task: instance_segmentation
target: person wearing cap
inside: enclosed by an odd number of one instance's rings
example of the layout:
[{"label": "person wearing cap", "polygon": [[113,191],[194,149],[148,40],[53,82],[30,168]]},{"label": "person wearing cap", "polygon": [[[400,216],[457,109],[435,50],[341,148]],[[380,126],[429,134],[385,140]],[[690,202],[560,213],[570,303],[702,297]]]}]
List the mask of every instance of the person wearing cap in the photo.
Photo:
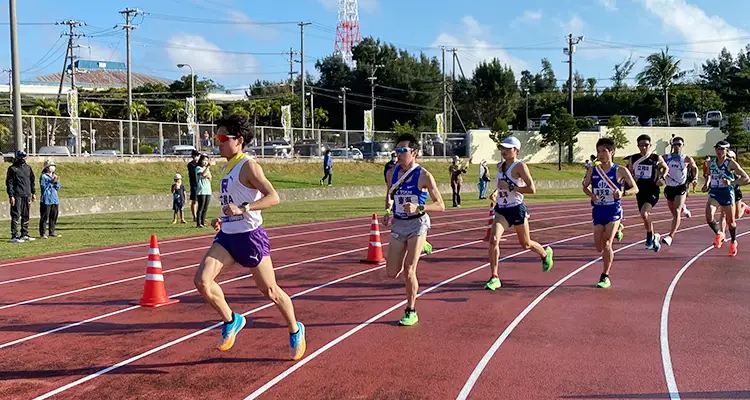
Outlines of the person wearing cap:
[{"label": "person wearing cap", "polygon": [[454,155],[452,164],[449,166],[450,182],[453,194],[452,200],[453,204],[453,207],[461,207],[461,200],[460,193],[463,179],[461,175],[467,172],[467,165],[461,165],[458,155]]},{"label": "person wearing cap", "polygon": [[[9,198],[11,219],[11,242],[16,243],[35,240],[28,233],[30,203],[36,200],[35,187],[35,176],[33,170],[26,162],[26,153],[23,151],[17,151],[12,165],[8,168],[6,176],[6,190]],[[19,219],[21,223],[20,234],[18,225]]]},{"label": "person wearing cap", "polygon": [[191,160],[187,165],[190,189],[191,210],[194,223],[197,218],[197,210],[198,206],[197,195],[198,190],[197,177],[195,170],[198,166],[198,161],[201,154],[197,150],[193,150],[191,154]]},{"label": "person wearing cap", "polygon": [[47,160],[44,164],[44,168],[40,177],[40,217],[39,228],[40,236],[43,240],[49,237],[61,237],[56,232],[56,225],[59,214],[59,197],[58,192],[61,187],[59,176],[55,174],[56,168],[56,164],[52,161]]},{"label": "person wearing cap", "polygon": [[710,162],[709,170],[702,191],[709,192],[706,209],[706,222],[715,234],[714,243],[714,248],[720,248],[724,242],[725,236],[724,232],[720,230],[720,224],[714,218],[717,209],[720,208],[724,215],[731,238],[731,242],[729,252],[730,256],[735,256],[737,252],[735,208],[735,187],[747,184],[750,180],[747,174],[737,162],[728,157],[730,144],[723,139],[715,144],[716,158]]},{"label": "person wearing cap", "polygon": [[217,348],[221,351],[230,350],[234,345],[237,335],[246,325],[245,317],[231,309],[216,278],[222,269],[237,264],[249,269],[258,289],[276,305],[289,327],[288,337],[292,360],[300,360],[306,351],[305,326],[296,320],[294,307],[291,298],[277,283],[272,260],[269,239],[262,225],[263,221],[261,211],[279,204],[279,195],[266,177],[261,166],[252,158],[243,153],[243,146],[254,139],[254,128],[245,116],[234,114],[216,121],[220,155],[228,160],[221,172],[220,189],[221,217],[213,220],[212,225],[218,233],[203,259],[194,278],[194,284],[201,295],[219,314],[223,322],[221,336]]},{"label": "person wearing cap", "polygon": [[679,228],[682,214],[685,213],[686,217],[690,218],[691,214],[685,205],[688,189],[688,185],[693,182],[687,178],[697,176],[697,166],[693,158],[683,153],[684,141],[683,137],[673,136],[671,143],[671,153],[664,156],[665,161],[668,167],[664,192],[668,207],[673,217],[670,233],[662,237],[662,240],[666,245],[671,246],[675,235]]},{"label": "person wearing cap", "polygon": [[668,168],[663,158],[652,151],[651,137],[642,133],[637,139],[637,144],[640,152],[630,156],[628,163],[628,167],[636,182],[638,189],[636,196],[639,211],[646,230],[646,239],[645,248],[657,252],[661,251],[661,234],[654,232],[651,214],[652,210],[658,202],[660,193],[659,182],[664,181],[668,170]]},{"label": "person wearing cap", "polygon": [[186,198],[184,185],[182,183],[182,177],[179,173],[174,176],[174,183],[171,187],[171,193],[173,197],[173,203],[172,208],[174,213],[173,220],[170,224],[176,224],[178,215],[179,215],[181,224],[185,224],[186,222],[184,218],[184,211],[185,198]]},{"label": "person wearing cap", "polygon": [[[739,219],[746,213],[750,213],[750,211],[742,200],[742,192],[739,185],[735,184],[733,185],[734,195],[734,207],[735,211],[734,218],[736,222]],[[726,237],[727,226],[725,213],[723,209],[719,209],[719,218],[720,230],[723,236]],[[730,149],[727,153],[727,156],[729,159],[736,160],[736,153]]]},{"label": "person wearing cap", "polygon": [[612,246],[614,239],[621,240],[622,234],[620,228],[624,215],[621,205],[622,196],[637,194],[639,190],[628,168],[621,167],[613,162],[616,146],[614,139],[604,137],[598,140],[596,146],[599,164],[588,169],[583,182],[583,192],[591,198],[594,242],[597,252],[601,253],[601,257],[603,264],[603,271],[597,284],[598,288],[607,288],[611,287],[610,272],[614,257]]},{"label": "person wearing cap", "polygon": [[489,177],[489,171],[487,165],[486,160],[482,159],[480,163],[478,176],[479,176],[478,188],[479,190],[479,200],[483,200],[487,198],[486,194],[488,183],[491,179]]},{"label": "person wearing cap", "polygon": [[501,144],[501,154],[504,160],[498,164],[495,182],[496,189],[490,197],[495,203],[494,216],[489,244],[489,261],[491,272],[491,277],[486,283],[484,287],[489,290],[495,290],[502,286],[499,277],[499,265],[500,251],[499,244],[504,231],[514,227],[519,243],[523,249],[527,249],[536,254],[541,258],[543,272],[549,271],[553,265],[553,251],[549,246],[545,249],[538,242],[531,240],[528,222],[528,210],[524,200],[524,194],[536,194],[535,184],[528,168],[524,162],[517,160],[521,145],[519,140],[514,137],[507,137]]},{"label": "person wearing cap", "polygon": [[394,167],[397,163],[397,156],[395,152],[391,152],[391,159],[385,164],[383,173],[385,182],[387,185],[387,174],[390,169]]},{"label": "person wearing cap", "polygon": [[[390,239],[386,262],[386,273],[389,278],[396,279],[400,277],[404,280],[406,295],[406,306],[404,314],[398,323],[403,326],[410,326],[419,322],[415,304],[419,287],[417,276],[417,268],[422,250],[426,241],[431,225],[429,213],[444,211],[445,205],[433,175],[417,163],[419,144],[414,135],[406,133],[399,136],[396,141],[396,152],[398,156],[398,165],[388,172],[388,181],[386,188],[384,226],[391,227]],[[430,197],[431,203],[427,204]]]}]

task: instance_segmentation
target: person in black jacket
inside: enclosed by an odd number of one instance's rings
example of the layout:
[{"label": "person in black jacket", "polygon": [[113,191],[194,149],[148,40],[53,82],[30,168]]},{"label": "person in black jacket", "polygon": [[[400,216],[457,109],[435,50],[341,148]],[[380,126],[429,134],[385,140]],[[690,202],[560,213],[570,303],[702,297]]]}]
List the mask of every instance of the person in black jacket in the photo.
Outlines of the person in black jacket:
[{"label": "person in black jacket", "polygon": [[197,150],[193,150],[191,154],[191,160],[187,165],[189,181],[190,191],[191,209],[193,220],[195,223],[197,212],[198,207],[197,194],[197,182],[196,177],[195,170],[198,165],[198,160],[201,154]]},{"label": "person in black jacket", "polygon": [[[15,159],[12,165],[8,168],[6,178],[6,188],[11,208],[11,242],[16,243],[36,240],[28,235],[28,232],[30,203],[36,200],[35,187],[35,176],[33,170],[26,162],[26,153],[22,151],[17,151],[15,155]],[[21,225],[20,236],[18,230],[18,221],[19,217],[21,221]]]}]

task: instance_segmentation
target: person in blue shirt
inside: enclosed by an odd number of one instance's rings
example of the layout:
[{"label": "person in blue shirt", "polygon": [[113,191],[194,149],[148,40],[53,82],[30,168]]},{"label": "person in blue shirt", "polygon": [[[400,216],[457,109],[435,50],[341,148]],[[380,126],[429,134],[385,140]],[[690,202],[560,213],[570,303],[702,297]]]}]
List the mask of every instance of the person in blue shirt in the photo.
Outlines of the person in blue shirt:
[{"label": "person in blue shirt", "polygon": [[41,239],[47,239],[47,224],[48,226],[49,237],[61,237],[56,232],[56,225],[59,214],[59,199],[58,192],[61,187],[59,176],[55,174],[56,168],[56,163],[47,160],[44,164],[44,168],[40,177],[40,188],[41,192],[40,207],[40,222],[39,229]]},{"label": "person in blue shirt", "polygon": [[330,153],[331,153],[330,149],[326,150],[323,162],[324,171],[324,175],[320,181],[320,185],[323,185],[326,178],[328,178],[328,186],[332,186],[332,176],[331,172],[332,166],[332,159]]},{"label": "person in blue shirt", "polygon": [[[416,162],[419,144],[412,134],[403,134],[396,141],[397,165],[387,172],[387,191],[383,221],[386,227],[391,226],[390,242],[386,262],[386,270],[389,278],[397,278],[403,274],[406,288],[407,302],[405,313],[399,322],[400,325],[411,326],[418,321],[415,305],[419,284],[416,275],[416,268],[430,229],[430,220],[428,212],[441,212],[446,209],[433,175]],[[426,203],[428,195],[432,201],[431,205]]]},{"label": "person in blue shirt", "polygon": [[[628,168],[619,166],[613,162],[616,146],[615,142],[610,138],[602,138],[596,143],[598,164],[588,169],[583,184],[583,192],[591,198],[594,242],[597,252],[601,253],[603,265],[603,271],[597,284],[599,288],[609,288],[611,284],[609,276],[614,256],[612,245],[623,218],[623,211],[621,205],[622,197],[639,193],[639,188]],[[626,183],[629,188],[624,188]]]}]

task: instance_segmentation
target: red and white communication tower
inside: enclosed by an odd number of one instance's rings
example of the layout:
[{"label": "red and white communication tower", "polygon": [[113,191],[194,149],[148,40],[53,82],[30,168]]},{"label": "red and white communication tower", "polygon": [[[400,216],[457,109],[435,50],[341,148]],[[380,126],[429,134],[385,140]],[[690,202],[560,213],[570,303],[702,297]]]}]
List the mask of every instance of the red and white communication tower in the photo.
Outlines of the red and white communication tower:
[{"label": "red and white communication tower", "polygon": [[353,68],[352,47],[360,42],[360,29],[358,13],[358,0],[338,0],[338,21],[336,33],[335,54],[341,56],[346,64]]}]

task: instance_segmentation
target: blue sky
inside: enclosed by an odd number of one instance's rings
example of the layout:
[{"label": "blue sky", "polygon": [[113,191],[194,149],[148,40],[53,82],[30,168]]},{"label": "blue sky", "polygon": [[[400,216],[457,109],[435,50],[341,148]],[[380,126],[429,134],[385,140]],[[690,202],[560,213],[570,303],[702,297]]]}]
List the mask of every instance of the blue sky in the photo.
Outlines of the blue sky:
[{"label": "blue sky", "polygon": [[[562,51],[567,33],[586,36],[576,52],[575,66],[584,76],[600,78],[600,86],[608,85],[614,64],[633,54],[636,58],[657,50],[662,43],[669,44],[674,54],[683,58],[683,67],[689,69],[716,55],[723,45],[735,52],[750,41],[750,0],[527,0],[523,1],[483,0],[450,1],[446,0],[360,0],[361,36],[371,35],[416,52],[421,51],[438,56],[440,44],[456,47],[466,74],[481,60],[496,57],[512,66],[518,77],[522,68],[538,73],[541,57],[549,57],[559,79],[567,79],[567,65]],[[118,12],[126,7],[137,8],[156,15],[139,16],[134,20],[140,26],[133,33],[132,59],[134,71],[167,78],[177,78],[184,72],[174,65],[179,62],[191,62],[199,76],[209,77],[229,88],[239,88],[259,79],[278,80],[287,78],[288,58],[279,54],[290,49],[299,50],[299,27],[295,25],[274,25],[270,26],[193,23],[165,20],[157,14],[215,20],[290,21],[307,20],[315,23],[305,29],[306,70],[314,69],[314,61],[333,52],[337,17],[336,0],[279,0],[275,1],[223,0],[66,0],[19,0],[18,22],[52,22],[70,18],[85,21],[89,26],[81,30],[91,37],[80,38],[79,56],[85,58],[125,60],[124,31],[110,29],[124,20]],[[65,48],[59,36],[63,26],[19,26],[23,79],[60,71]],[[0,25],[0,68],[10,68],[9,33],[7,25]],[[0,21],[8,21],[8,1],[0,1]],[[185,47],[216,50],[211,52],[190,50]],[[253,55],[244,53],[280,53],[276,55]],[[643,66],[643,60],[638,61],[636,72]],[[52,49],[51,56],[38,63]]]}]

